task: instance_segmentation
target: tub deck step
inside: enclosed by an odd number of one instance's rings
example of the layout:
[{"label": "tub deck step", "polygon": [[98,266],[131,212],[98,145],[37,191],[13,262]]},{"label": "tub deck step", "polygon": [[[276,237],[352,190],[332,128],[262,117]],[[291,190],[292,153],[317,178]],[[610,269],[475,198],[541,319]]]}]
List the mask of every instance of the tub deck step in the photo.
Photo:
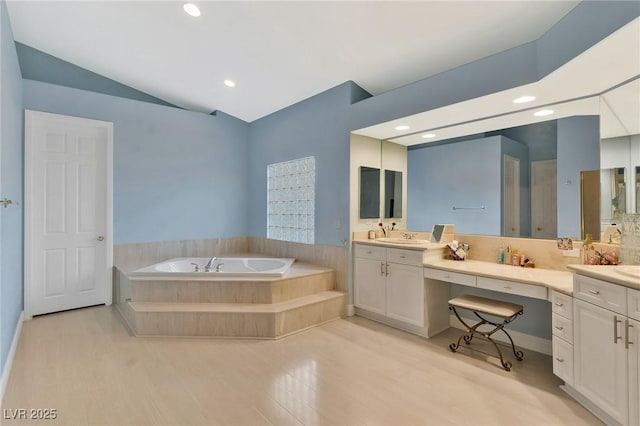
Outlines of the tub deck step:
[{"label": "tub deck step", "polygon": [[129,304],[135,312],[182,312],[189,313],[193,312],[240,313],[277,313],[328,300],[343,297],[345,293],[338,291],[326,291],[282,302],[269,304],[243,303],[181,303],[173,302],[169,303],[165,302],[129,302]]},{"label": "tub deck step", "polygon": [[135,336],[208,337],[276,339],[326,322],[346,316],[346,293],[338,291],[325,291],[289,300],[271,304],[233,303],[177,303],[155,302],[128,302],[118,306]]}]

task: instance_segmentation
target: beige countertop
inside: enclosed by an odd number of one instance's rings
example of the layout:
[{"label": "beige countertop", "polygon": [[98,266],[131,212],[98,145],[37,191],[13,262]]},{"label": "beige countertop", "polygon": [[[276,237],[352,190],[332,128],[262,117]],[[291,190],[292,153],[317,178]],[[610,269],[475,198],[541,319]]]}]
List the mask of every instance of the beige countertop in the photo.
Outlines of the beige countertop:
[{"label": "beige countertop", "polygon": [[[499,264],[491,262],[468,259],[464,261],[455,261],[447,259],[425,258],[424,267],[512,281],[544,286],[550,289],[569,295],[573,295],[573,276],[574,272],[539,268],[525,268]],[[580,274],[636,289],[640,289],[640,265],[595,266],[591,265],[571,264],[566,267]],[[395,243],[385,241],[362,239],[355,239],[355,243],[422,251],[427,250],[443,250],[447,245],[431,243],[419,244]]]},{"label": "beige countertop", "polygon": [[359,244],[387,247],[421,251],[430,250],[443,250],[447,245],[443,243],[433,243],[429,242],[425,243],[397,243],[386,241],[381,241],[378,239],[356,239],[352,242]]},{"label": "beige countertop", "polygon": [[568,265],[569,268],[579,274],[588,276],[632,288],[640,289],[640,265],[624,265],[610,266],[588,265]]},{"label": "beige countertop", "polygon": [[440,260],[425,262],[424,267],[487,277],[542,286],[565,294],[572,295],[573,291],[573,273],[568,271],[564,271],[536,268],[526,268],[500,264],[483,261],[472,260],[458,261],[444,259]]}]

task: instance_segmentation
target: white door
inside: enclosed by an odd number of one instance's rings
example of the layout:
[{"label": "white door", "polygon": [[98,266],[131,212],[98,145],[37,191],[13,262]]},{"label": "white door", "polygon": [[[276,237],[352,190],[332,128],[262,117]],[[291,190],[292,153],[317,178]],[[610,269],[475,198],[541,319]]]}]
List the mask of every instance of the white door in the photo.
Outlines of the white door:
[{"label": "white door", "polygon": [[27,317],[52,312],[99,304],[111,304],[112,232],[112,123],[26,110],[25,122],[25,313]]},{"label": "white door", "polygon": [[355,258],[354,285],[354,300],[355,306],[362,308],[368,311],[384,315],[386,310],[385,293],[385,265],[383,261],[361,258]]},{"label": "white door", "polygon": [[387,263],[388,273],[386,289],[386,315],[391,318],[422,327],[424,327],[424,285],[423,268],[393,263]]},{"label": "white door", "polygon": [[548,160],[546,161],[538,161],[532,162],[531,168],[532,214],[532,238],[553,239],[557,237],[557,169],[556,160]]},{"label": "white door", "polygon": [[574,388],[620,424],[626,424],[628,412],[628,380],[627,352],[623,339],[617,339],[614,344],[614,326],[618,337],[624,335],[624,317],[610,311],[574,298]]},{"label": "white door", "polygon": [[504,175],[503,190],[504,195],[503,202],[503,236],[515,237],[520,236],[520,160],[505,154],[504,159],[503,171]]}]

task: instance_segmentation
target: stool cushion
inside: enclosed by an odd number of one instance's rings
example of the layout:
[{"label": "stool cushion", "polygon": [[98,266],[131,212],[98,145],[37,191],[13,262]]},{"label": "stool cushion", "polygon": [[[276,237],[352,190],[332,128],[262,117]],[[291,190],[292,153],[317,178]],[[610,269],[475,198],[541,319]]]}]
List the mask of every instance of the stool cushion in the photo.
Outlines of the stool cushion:
[{"label": "stool cushion", "polygon": [[448,301],[449,305],[462,308],[503,318],[509,318],[523,311],[523,306],[517,304],[471,295],[462,295]]}]

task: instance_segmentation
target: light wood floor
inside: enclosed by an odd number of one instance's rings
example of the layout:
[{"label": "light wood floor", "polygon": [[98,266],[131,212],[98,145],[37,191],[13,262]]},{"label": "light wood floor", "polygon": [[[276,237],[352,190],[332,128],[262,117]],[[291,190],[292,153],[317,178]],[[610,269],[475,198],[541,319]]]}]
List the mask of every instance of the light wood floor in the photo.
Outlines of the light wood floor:
[{"label": "light wood floor", "polygon": [[[130,336],[117,313],[111,307],[98,307],[40,317],[25,323],[3,403],[3,410],[23,408],[54,408],[58,414],[56,421],[40,421],[36,424],[175,425],[436,425],[505,425],[600,424],[595,418],[558,388],[560,381],[553,376],[550,357],[526,351],[524,363],[515,363],[512,372],[506,372],[476,356],[448,352],[447,346],[459,332],[452,329],[428,341],[358,317],[337,321],[276,341],[205,340],[160,338],[137,338]],[[31,422],[3,420],[3,424],[27,425]]]}]

